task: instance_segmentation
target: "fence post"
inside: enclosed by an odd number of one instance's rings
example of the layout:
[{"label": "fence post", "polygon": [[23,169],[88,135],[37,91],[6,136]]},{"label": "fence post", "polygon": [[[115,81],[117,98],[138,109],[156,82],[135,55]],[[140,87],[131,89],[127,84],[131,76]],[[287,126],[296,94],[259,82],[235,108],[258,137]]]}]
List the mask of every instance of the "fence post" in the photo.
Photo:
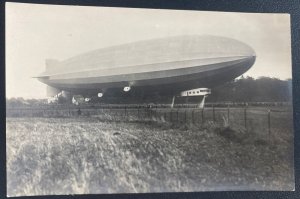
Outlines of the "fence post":
[{"label": "fence post", "polygon": [[164,110],[164,120],[167,121],[167,114]]},{"label": "fence post", "polygon": [[127,107],[125,105],[124,110],[124,114],[126,120],[127,112]]},{"label": "fence post", "polygon": [[202,108],[202,113],[201,111],[202,118],[201,116],[202,120],[203,121],[201,121],[203,125],[204,123],[204,108]]},{"label": "fence post", "polygon": [[271,134],[271,112],[272,111],[268,110],[268,127],[269,137]]},{"label": "fence post", "polygon": [[187,122],[187,111],[185,109],[185,125]]},{"label": "fence post", "polygon": [[179,123],[179,110],[177,108],[177,123]]},{"label": "fence post", "polygon": [[194,124],[194,110],[193,108],[192,115],[192,124]]},{"label": "fence post", "polygon": [[230,124],[229,113],[229,105],[228,103],[227,110],[227,114],[228,124]]},{"label": "fence post", "polygon": [[244,122],[246,131],[247,133],[247,108],[245,108],[244,111]]},{"label": "fence post", "polygon": [[213,120],[215,123],[215,109],[214,104],[212,108],[213,112]]},{"label": "fence post", "polygon": [[170,113],[170,121],[172,124],[173,120],[173,110],[171,110]]}]

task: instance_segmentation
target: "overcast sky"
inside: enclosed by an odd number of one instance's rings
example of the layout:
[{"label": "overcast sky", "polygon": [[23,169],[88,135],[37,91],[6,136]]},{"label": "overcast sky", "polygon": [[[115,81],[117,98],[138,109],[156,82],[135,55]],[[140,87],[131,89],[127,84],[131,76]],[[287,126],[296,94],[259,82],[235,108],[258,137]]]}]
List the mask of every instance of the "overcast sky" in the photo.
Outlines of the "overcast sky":
[{"label": "overcast sky", "polygon": [[258,14],[219,12],[187,11],[148,9],[115,8],[99,7],[65,6],[12,3],[6,3],[6,97],[45,98],[46,94],[46,86],[37,80],[32,78],[45,70],[45,59],[51,58],[61,60],[92,50],[104,47],[140,40],[177,35],[197,34],[201,35],[206,34],[233,38],[244,42],[251,46],[256,52],[257,58],[255,65],[245,74],[254,77],[265,76],[283,79],[291,78],[291,53],[290,30],[290,18],[288,14]]}]

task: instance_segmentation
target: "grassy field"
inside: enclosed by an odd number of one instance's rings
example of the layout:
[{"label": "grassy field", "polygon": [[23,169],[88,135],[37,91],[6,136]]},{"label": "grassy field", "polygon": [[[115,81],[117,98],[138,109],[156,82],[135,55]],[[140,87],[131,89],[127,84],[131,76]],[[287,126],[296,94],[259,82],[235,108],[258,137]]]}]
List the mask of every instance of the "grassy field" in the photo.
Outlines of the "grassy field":
[{"label": "grassy field", "polygon": [[277,131],[276,136],[262,137],[240,130],[236,130],[224,125],[217,125],[211,122],[207,122],[200,127],[191,124],[178,126],[167,122],[151,121],[105,121],[96,117],[81,117],[69,118],[6,118],[7,144],[7,190],[9,196],[31,195],[66,194],[109,193],[195,191],[236,190],[294,190],[293,151],[293,135],[291,129],[287,131]]}]

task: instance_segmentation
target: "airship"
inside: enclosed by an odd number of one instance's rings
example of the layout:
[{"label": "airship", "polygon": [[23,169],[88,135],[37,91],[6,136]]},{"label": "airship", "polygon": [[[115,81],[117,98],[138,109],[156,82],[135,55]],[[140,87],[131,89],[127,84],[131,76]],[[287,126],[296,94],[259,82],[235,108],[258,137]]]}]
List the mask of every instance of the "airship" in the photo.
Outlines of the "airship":
[{"label": "airship", "polygon": [[48,95],[54,95],[63,91],[76,95],[80,95],[86,97],[96,96],[100,97],[114,93],[120,94],[135,91],[141,91],[150,95],[156,93],[163,95],[168,95],[175,96],[181,93],[190,93],[185,91],[194,90],[198,88],[210,88],[234,79],[249,70],[254,63],[256,58],[255,51],[248,45],[240,41],[230,38],[208,35],[180,35],[139,41],[103,48],[72,57],[61,61],[50,59],[46,60],[46,71],[37,76],[38,80],[48,85]]}]

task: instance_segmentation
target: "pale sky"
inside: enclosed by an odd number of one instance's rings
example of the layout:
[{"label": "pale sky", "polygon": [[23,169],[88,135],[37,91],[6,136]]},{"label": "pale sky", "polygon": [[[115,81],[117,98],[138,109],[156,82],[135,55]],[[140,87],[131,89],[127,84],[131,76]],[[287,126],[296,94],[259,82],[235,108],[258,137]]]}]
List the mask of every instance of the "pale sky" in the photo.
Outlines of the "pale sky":
[{"label": "pale sky", "polygon": [[153,9],[116,8],[102,7],[72,6],[44,5],[16,3],[6,3],[6,97],[46,98],[46,86],[37,80],[30,77],[36,76],[45,70],[45,59],[53,59],[62,60],[88,51],[119,44],[147,39],[179,35],[201,35],[206,34],[233,38],[248,44],[256,51],[257,59],[254,65],[244,76],[248,75],[254,77],[265,76],[283,79],[292,78],[291,67],[290,15],[286,14],[265,14],[218,12],[188,11]]}]

